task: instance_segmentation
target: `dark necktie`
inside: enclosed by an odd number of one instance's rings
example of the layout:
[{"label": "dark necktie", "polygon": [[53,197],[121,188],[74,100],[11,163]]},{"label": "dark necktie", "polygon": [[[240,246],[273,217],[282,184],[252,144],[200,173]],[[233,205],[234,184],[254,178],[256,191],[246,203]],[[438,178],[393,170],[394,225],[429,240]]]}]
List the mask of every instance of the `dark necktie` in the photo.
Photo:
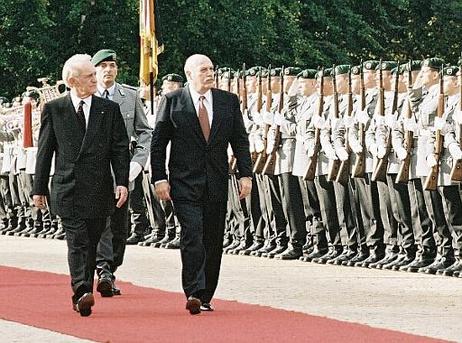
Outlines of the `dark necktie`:
[{"label": "dark necktie", "polygon": [[205,139],[208,143],[208,141],[210,134],[210,126],[208,114],[207,110],[204,104],[205,97],[204,96],[200,96],[199,101],[198,116],[199,122]]},{"label": "dark necktie", "polygon": [[109,93],[107,89],[105,89],[102,95],[104,97],[102,98],[109,99]]},{"label": "dark necktie", "polygon": [[81,99],[77,112],[77,116],[80,126],[84,133],[86,130],[86,122],[84,113],[83,109],[83,105],[86,103],[82,100]]}]

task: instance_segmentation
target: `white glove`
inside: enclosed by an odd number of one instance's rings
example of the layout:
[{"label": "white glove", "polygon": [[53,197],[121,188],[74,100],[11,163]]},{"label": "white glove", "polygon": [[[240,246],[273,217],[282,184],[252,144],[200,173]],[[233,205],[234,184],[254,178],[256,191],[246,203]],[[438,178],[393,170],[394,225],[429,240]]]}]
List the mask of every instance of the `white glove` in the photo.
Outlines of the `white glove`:
[{"label": "white glove", "polygon": [[385,121],[386,125],[390,128],[393,129],[395,128],[397,123],[398,114],[395,110],[395,113],[391,114],[389,114],[386,116]]},{"label": "white glove", "polygon": [[264,148],[264,145],[262,140],[260,139],[256,139],[254,145],[255,143],[255,152],[259,153],[263,152]]},{"label": "white glove", "polygon": [[435,117],[434,124],[435,130],[440,130],[442,135],[446,135],[451,128],[451,127],[444,118]]},{"label": "white glove", "polygon": [[280,114],[279,112],[274,115],[274,124],[279,126],[283,126],[286,122],[286,120],[281,113]]},{"label": "white glove", "polygon": [[266,112],[263,112],[263,121],[265,124],[272,125],[273,123],[274,117],[273,113],[264,111]]},{"label": "white glove", "polygon": [[376,157],[377,155],[377,145],[374,143],[373,143],[369,145],[369,150],[373,157]]},{"label": "white glove", "polygon": [[461,123],[462,125],[462,110],[458,109],[456,109],[453,114],[453,119],[456,123],[460,125]]},{"label": "white glove", "polygon": [[356,154],[358,154],[362,152],[363,150],[362,146],[359,143],[359,142],[355,140],[352,140],[349,142],[351,150]]},{"label": "white glove", "polygon": [[382,146],[384,145],[381,145],[377,146],[377,157],[381,159],[382,158],[385,156],[386,152],[386,147]]},{"label": "white glove", "polygon": [[307,147],[307,151],[306,149],[308,157],[312,157],[313,156],[315,151],[314,152],[314,147],[312,146],[308,148]]},{"label": "white glove", "polygon": [[342,118],[332,118],[331,121],[331,126],[333,130],[337,130],[342,124],[343,122]]},{"label": "white glove", "polygon": [[346,128],[352,128],[354,125],[354,117],[350,116],[345,116],[343,119],[344,124]]},{"label": "white glove", "polygon": [[335,150],[336,154],[341,161],[345,161],[348,160],[349,156],[348,152],[347,151],[344,147],[337,147]]},{"label": "white glove", "polygon": [[365,110],[359,110],[358,112],[357,110],[356,117],[355,115],[357,121],[362,124],[365,125],[369,122],[370,118],[368,112]]},{"label": "white glove", "polygon": [[256,111],[253,115],[253,120],[255,124],[259,125],[263,124],[263,115],[261,113],[257,112]]},{"label": "white glove", "polygon": [[431,154],[426,157],[426,162],[428,166],[429,167],[431,168],[437,165],[437,161],[434,154]]},{"label": "white glove", "polygon": [[404,119],[403,124],[403,126],[406,131],[410,131],[416,133],[417,133],[418,129],[418,126],[414,117],[407,119],[409,118]]},{"label": "white glove", "polygon": [[337,160],[338,158],[336,154],[334,149],[331,147],[326,148],[328,149],[324,149],[324,152],[326,156],[329,160]]},{"label": "white glove", "polygon": [[448,149],[452,157],[456,160],[461,160],[462,158],[462,151],[460,147],[457,143],[451,143],[448,147]]},{"label": "white glove", "polygon": [[133,182],[142,170],[142,166],[139,163],[135,162],[130,162],[129,177],[129,182]]},{"label": "white glove", "polygon": [[318,129],[322,129],[325,125],[325,119],[317,115],[314,115],[311,120],[311,123],[312,121],[314,127]]},{"label": "white glove", "polygon": [[398,159],[402,161],[405,160],[408,154],[407,150],[402,147],[397,147],[395,150],[396,156],[397,154]]}]

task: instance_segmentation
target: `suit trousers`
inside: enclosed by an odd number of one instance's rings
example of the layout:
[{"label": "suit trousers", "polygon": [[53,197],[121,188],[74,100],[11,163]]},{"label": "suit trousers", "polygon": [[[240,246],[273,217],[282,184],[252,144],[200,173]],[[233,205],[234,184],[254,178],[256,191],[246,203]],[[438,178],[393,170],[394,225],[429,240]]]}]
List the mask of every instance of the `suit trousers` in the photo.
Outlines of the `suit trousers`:
[{"label": "suit trousers", "polygon": [[186,297],[193,295],[199,298],[204,302],[210,302],[213,297],[218,283],[223,247],[223,241],[226,210],[226,202],[214,202],[205,200],[201,203],[181,201],[174,201],[174,208],[181,226],[180,246],[182,265],[182,285]]},{"label": "suit trousers", "polygon": [[333,181],[337,212],[340,229],[340,235],[343,236],[343,245],[349,247],[353,250],[356,250],[358,246],[358,237],[356,229],[359,226],[356,219],[356,212],[353,195],[353,190],[349,181],[346,185]]},{"label": "suit trousers", "polygon": [[[442,197],[444,201],[444,205],[447,215],[447,220],[449,225],[453,232],[454,239],[455,245],[454,247],[456,251],[458,257],[462,257],[462,203],[461,196],[459,192],[459,188],[458,184],[453,186],[448,186],[438,187],[438,191]],[[442,241],[441,248],[441,254],[444,256],[450,255],[452,250],[450,246],[450,237],[444,237]],[[447,231],[444,231],[443,234],[447,235]]]},{"label": "suit trousers", "polygon": [[266,223],[265,218],[262,213],[258,187],[259,187],[258,177],[256,175],[252,180],[252,185],[251,196],[246,198],[247,208],[251,215],[252,225],[251,225],[253,240],[253,242],[264,242],[264,229],[267,224]]},{"label": "suit trousers", "polygon": [[96,263],[96,249],[102,233],[108,225],[108,218],[100,218],[82,219],[75,217],[71,218],[61,218],[63,227],[65,231],[68,250],[68,263],[71,276],[71,285],[74,292],[78,297],[84,293],[93,291],[93,282]]},{"label": "suit trousers", "polygon": [[394,194],[390,194],[390,192],[387,181],[377,181],[377,184],[379,195],[380,210],[382,222],[384,227],[384,235],[381,248],[379,244],[379,249],[384,249],[383,244],[390,246],[397,246],[397,235],[398,229],[397,212],[394,212],[394,206],[392,206],[392,201],[391,197],[394,198]]},{"label": "suit trousers", "polygon": [[341,248],[342,243],[340,236],[340,228],[339,221],[337,213],[337,205],[335,193],[333,183],[328,181],[326,175],[320,175],[315,177],[315,184],[317,192],[319,199],[321,214],[325,229],[327,229],[328,236],[328,240],[330,244],[337,248]]},{"label": "suit trousers", "polygon": [[111,215],[107,226],[102,233],[98,246],[96,258],[98,275],[100,276],[112,277],[112,274],[116,271],[118,267],[122,265],[129,231],[129,216],[128,207],[130,195],[124,205],[120,208],[115,208],[115,212]]},{"label": "suit trousers", "polygon": [[298,177],[299,185],[301,192],[305,214],[306,228],[309,237],[309,241],[310,245],[313,244],[313,236],[319,233],[324,231],[319,204],[319,201],[315,186],[314,181],[305,181],[303,177]]},{"label": "suit trousers", "polygon": [[146,214],[147,210],[145,200],[144,198],[143,185],[142,186],[144,174],[142,171],[135,180],[134,183],[134,188],[131,192],[130,197],[130,201],[129,205],[131,214],[131,221],[133,225],[133,232],[139,236],[143,236],[147,233],[149,226],[148,218]]}]

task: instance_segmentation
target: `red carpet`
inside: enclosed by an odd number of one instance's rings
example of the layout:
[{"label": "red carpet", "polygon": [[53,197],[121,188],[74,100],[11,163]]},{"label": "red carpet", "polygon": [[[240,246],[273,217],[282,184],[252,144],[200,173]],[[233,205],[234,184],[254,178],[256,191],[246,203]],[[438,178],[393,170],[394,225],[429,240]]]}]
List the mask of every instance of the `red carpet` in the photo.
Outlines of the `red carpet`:
[{"label": "red carpet", "polygon": [[122,297],[106,298],[96,297],[96,303],[91,317],[83,318],[71,310],[70,278],[65,275],[32,271],[0,266],[0,318],[100,342],[341,342],[437,342],[437,340],[386,330],[288,311],[230,301],[214,301],[218,311],[192,316],[184,309],[185,301],[183,294],[162,291],[155,289],[135,286],[129,283],[119,282],[123,292]]}]

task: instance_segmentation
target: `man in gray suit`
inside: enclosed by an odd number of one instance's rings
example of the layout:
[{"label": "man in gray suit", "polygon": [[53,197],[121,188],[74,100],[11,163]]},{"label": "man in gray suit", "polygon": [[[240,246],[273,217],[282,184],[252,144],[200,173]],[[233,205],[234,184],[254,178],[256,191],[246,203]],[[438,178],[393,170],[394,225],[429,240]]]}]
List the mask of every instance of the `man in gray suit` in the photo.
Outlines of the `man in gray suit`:
[{"label": "man in gray suit", "polygon": [[[117,83],[116,79],[118,70],[115,50],[104,49],[99,51],[93,56],[92,61],[96,68],[97,86],[97,95],[118,103],[125,123],[127,134],[131,142],[131,154],[129,180],[130,184],[129,190],[133,190],[133,182],[146,164],[148,159],[152,130],[149,125],[138,93],[133,88]],[[97,258],[97,269],[99,278],[97,290],[105,297],[120,295],[120,290],[114,286],[114,271],[122,264],[124,255],[126,242],[129,230],[129,201],[123,207],[116,209],[110,220],[110,224],[103,233],[98,247]]]}]

